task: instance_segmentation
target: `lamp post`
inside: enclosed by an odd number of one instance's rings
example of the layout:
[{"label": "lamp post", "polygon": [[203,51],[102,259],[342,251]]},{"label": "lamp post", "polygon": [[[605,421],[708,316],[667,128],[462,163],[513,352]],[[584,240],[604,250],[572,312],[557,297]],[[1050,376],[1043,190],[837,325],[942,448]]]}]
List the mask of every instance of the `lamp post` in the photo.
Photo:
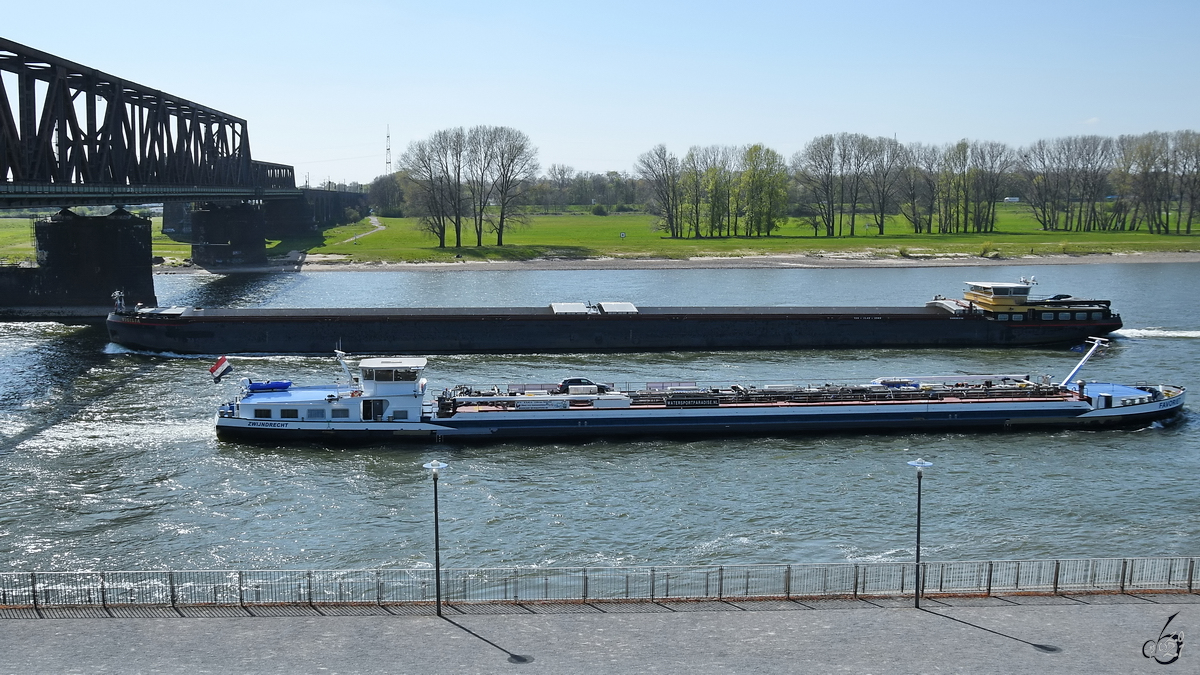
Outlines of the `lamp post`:
[{"label": "lamp post", "polygon": [[931,462],[918,458],[917,460],[906,462],[917,469],[917,498],[916,521],[915,585],[914,598],[914,607],[920,609],[920,596],[923,589],[920,558],[921,552],[921,500],[923,469],[932,466]]},{"label": "lamp post", "polygon": [[437,459],[423,465],[424,468],[432,471],[434,504],[434,532],[435,554],[435,577],[436,611],[437,616],[442,617],[441,575],[440,570],[440,543],[438,501],[438,488],[439,470],[449,466]]}]

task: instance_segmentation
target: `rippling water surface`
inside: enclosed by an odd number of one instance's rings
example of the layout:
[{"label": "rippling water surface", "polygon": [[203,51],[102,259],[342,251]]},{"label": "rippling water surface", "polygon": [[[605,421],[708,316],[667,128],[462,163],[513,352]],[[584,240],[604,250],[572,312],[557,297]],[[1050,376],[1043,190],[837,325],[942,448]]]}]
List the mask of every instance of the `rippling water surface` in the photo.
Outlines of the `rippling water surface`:
[{"label": "rippling water surface", "polygon": [[[731,439],[602,441],[329,449],[313,445],[268,447],[217,442],[211,425],[214,408],[233,395],[234,384],[213,385],[206,372],[211,359],[135,354],[108,344],[102,330],[46,324],[0,324],[0,345],[7,358],[0,380],[0,570],[189,568],[343,568],[428,565],[432,560],[431,482],[420,465],[436,457],[450,464],[441,481],[443,560],[447,566],[688,564],[911,559],[915,479],[905,462],[919,455],[936,463],[925,478],[923,554],[936,559],[1200,554],[1200,428],[1190,411],[1180,424],[1137,431],[803,436]],[[937,293],[955,295],[965,280],[1009,280],[1036,273],[1042,292],[1111,297],[1128,327],[1084,373],[1089,379],[1162,382],[1200,388],[1200,314],[1194,305],[1200,265],[1100,264],[1056,267],[859,270],[678,270],[537,272],[323,272],[289,275],[161,276],[156,279],[160,303],[217,306],[541,305],[552,301],[627,300],[644,305],[915,305]],[[551,382],[576,374],[609,381],[863,381],[886,375],[1006,372],[1065,374],[1079,356],[1065,350],[871,350],[432,357],[427,373],[434,388],[457,383]],[[238,375],[319,383],[336,375],[332,357],[231,357]]]}]

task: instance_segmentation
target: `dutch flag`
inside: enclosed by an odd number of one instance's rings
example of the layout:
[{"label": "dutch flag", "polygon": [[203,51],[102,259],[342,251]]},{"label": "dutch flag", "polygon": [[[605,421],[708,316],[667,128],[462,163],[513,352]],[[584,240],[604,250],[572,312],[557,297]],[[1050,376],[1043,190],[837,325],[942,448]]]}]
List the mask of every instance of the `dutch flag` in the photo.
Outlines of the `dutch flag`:
[{"label": "dutch flag", "polygon": [[232,370],[232,366],[227,360],[226,356],[221,356],[218,360],[209,370],[215,383],[219,383],[224,375]]}]

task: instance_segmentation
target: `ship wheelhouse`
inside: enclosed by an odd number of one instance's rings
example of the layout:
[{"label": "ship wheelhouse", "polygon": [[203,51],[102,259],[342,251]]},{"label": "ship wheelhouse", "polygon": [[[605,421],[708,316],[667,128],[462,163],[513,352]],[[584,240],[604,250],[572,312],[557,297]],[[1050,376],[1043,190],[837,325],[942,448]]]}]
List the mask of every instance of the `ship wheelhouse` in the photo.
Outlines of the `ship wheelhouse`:
[{"label": "ship wheelhouse", "polygon": [[963,298],[970,308],[980,310],[987,317],[997,321],[1020,322],[1094,322],[1109,321],[1119,317],[1110,310],[1110,301],[1075,298],[1069,295],[1059,295],[1043,298],[1030,296],[1032,283],[981,282],[966,282],[968,287]]}]

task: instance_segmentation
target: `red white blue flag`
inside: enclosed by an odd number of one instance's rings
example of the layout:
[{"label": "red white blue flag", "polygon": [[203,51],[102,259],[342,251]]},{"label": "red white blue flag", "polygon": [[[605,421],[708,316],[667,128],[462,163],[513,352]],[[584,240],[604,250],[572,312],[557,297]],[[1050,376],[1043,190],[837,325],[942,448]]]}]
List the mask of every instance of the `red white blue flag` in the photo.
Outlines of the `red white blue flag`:
[{"label": "red white blue flag", "polygon": [[232,366],[227,360],[226,356],[221,356],[218,360],[209,370],[215,383],[219,383],[224,375],[228,373],[232,370]]}]

